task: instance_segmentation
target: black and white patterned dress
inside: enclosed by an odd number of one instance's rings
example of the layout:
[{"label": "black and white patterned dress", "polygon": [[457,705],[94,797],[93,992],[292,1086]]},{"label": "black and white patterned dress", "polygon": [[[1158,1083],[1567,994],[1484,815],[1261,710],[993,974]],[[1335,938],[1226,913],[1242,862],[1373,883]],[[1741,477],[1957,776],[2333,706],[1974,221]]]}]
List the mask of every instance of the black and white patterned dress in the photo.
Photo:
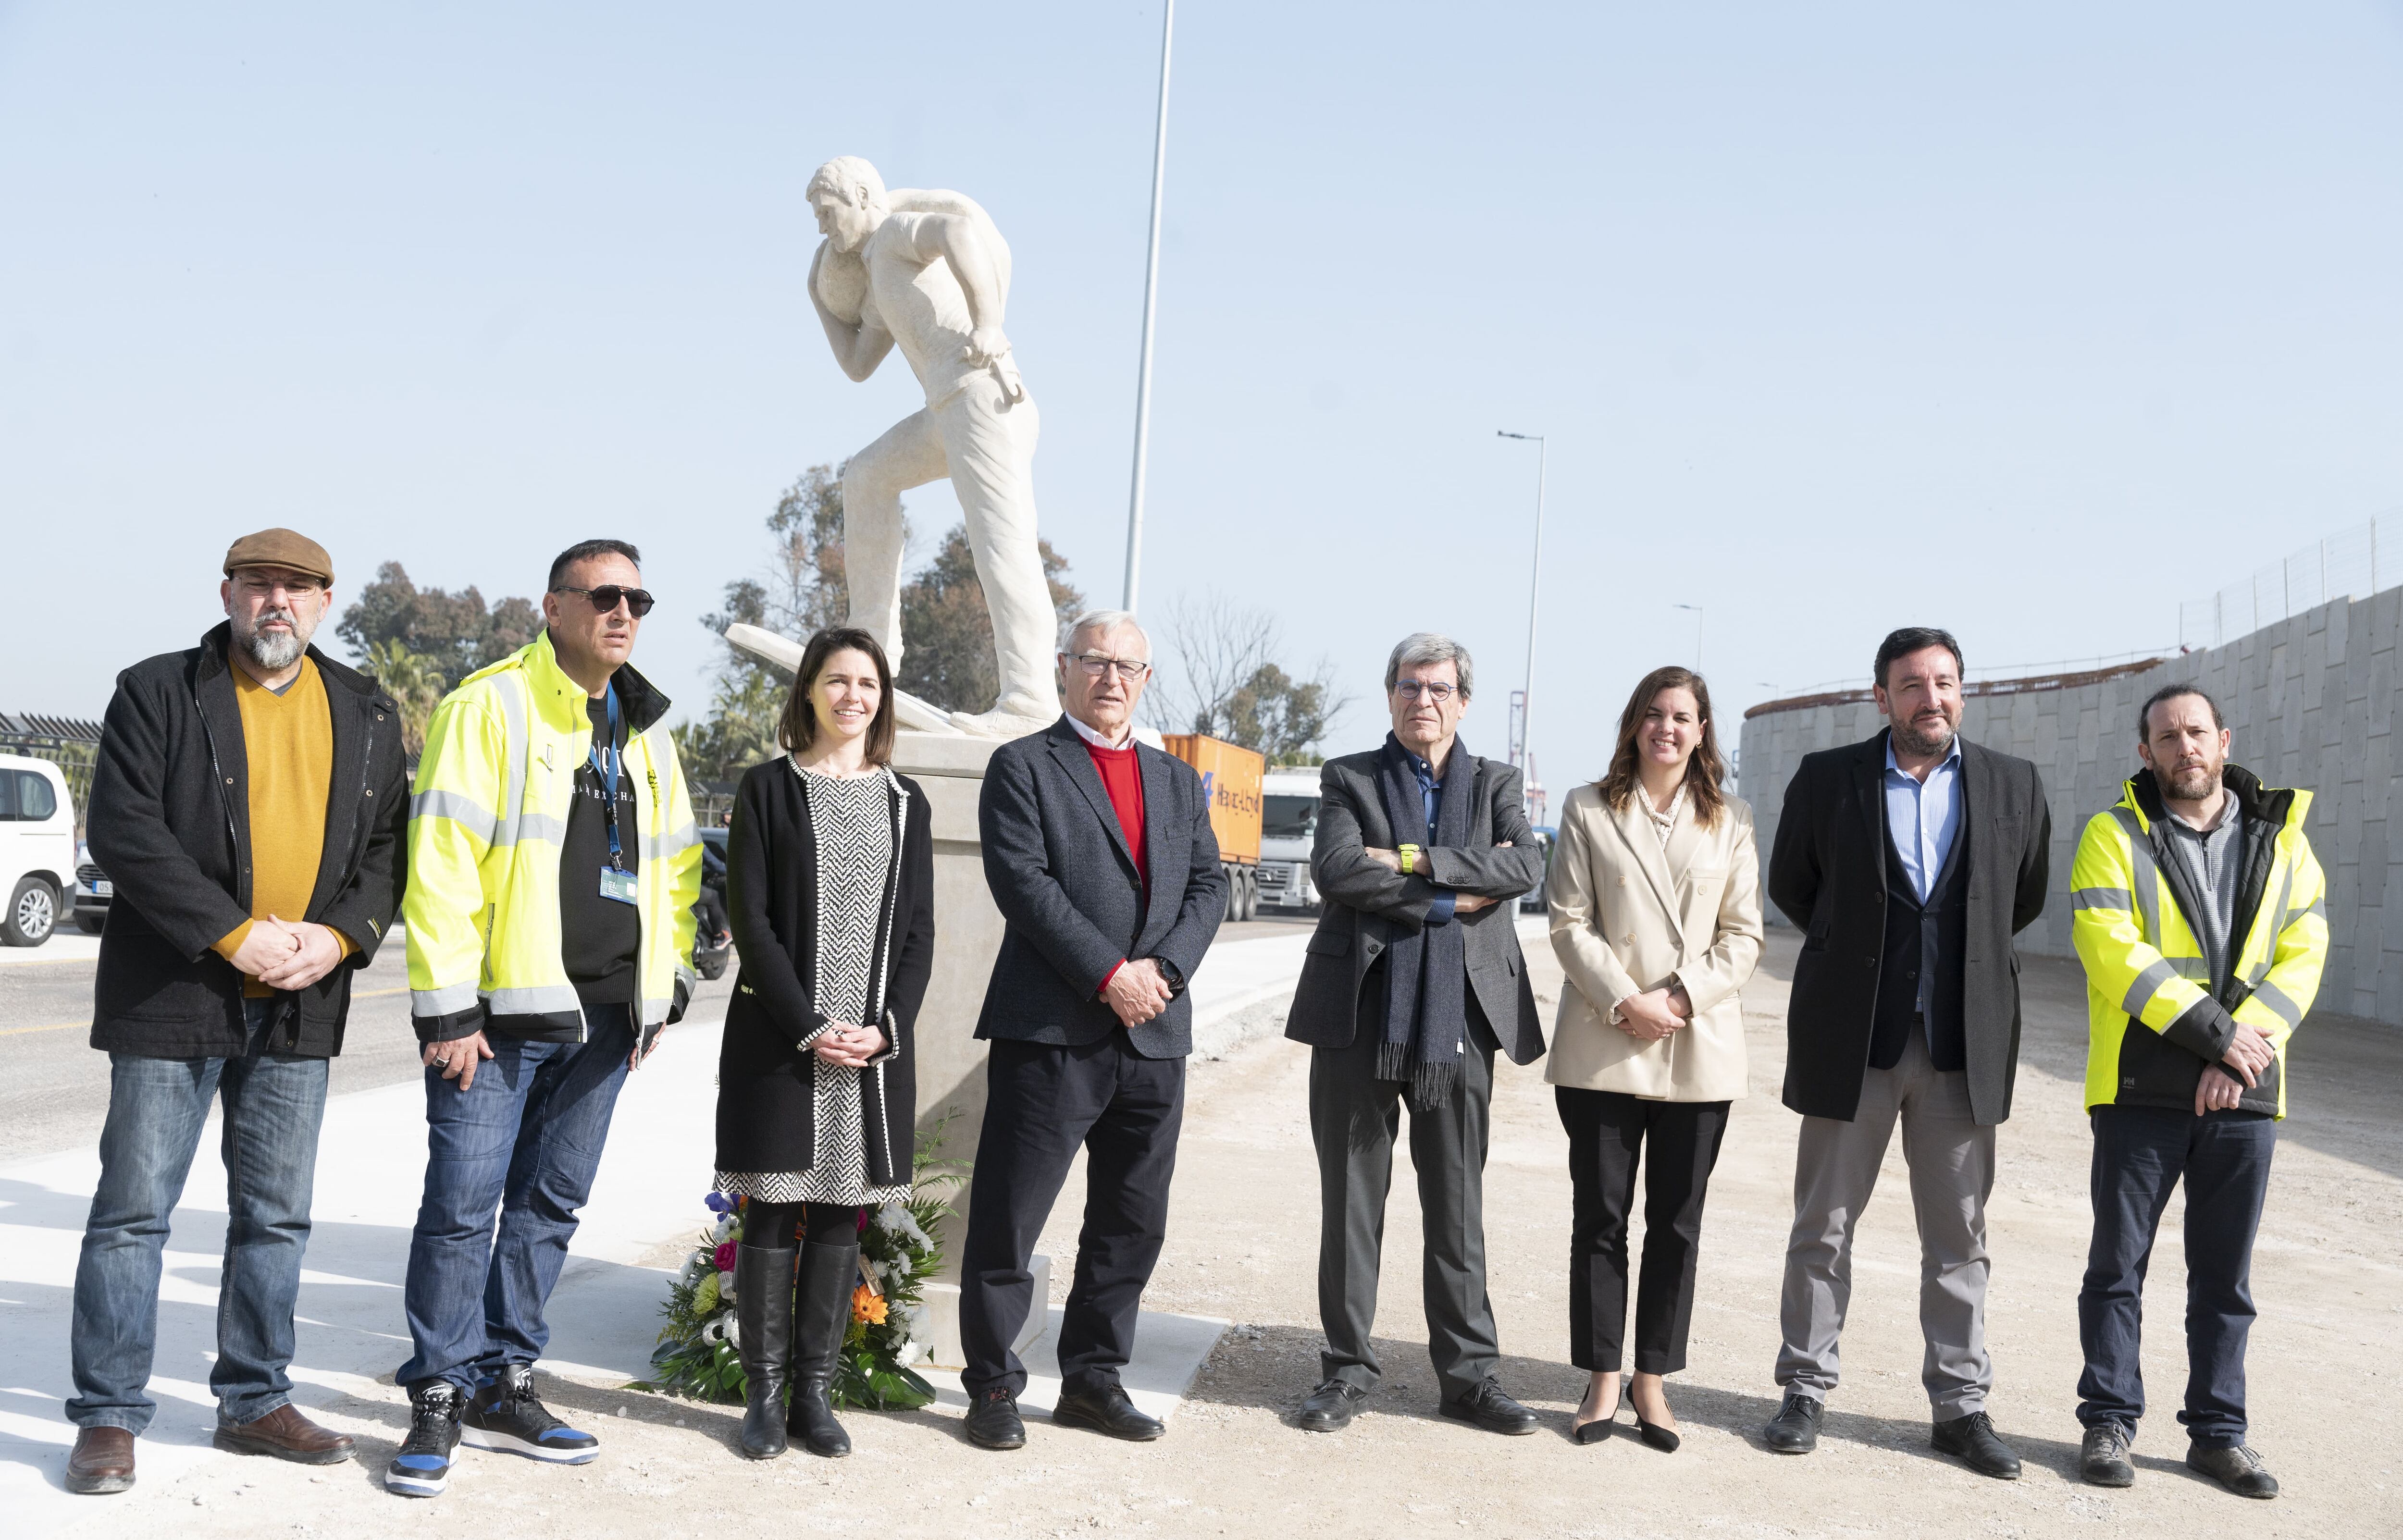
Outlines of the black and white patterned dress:
[{"label": "black and white patterned dress", "polygon": [[[786,763],[803,782],[819,863],[815,967],[817,1010],[830,1021],[859,1022],[878,982],[872,978],[885,890],[894,871],[893,781],[888,772],[840,778],[803,769],[787,756]],[[862,1075],[882,1075],[879,1065],[861,1070],[811,1058],[815,1158],[806,1172],[717,1172],[717,1190],[769,1202],[814,1202],[866,1207],[908,1200],[910,1185],[869,1186],[863,1133]]]}]

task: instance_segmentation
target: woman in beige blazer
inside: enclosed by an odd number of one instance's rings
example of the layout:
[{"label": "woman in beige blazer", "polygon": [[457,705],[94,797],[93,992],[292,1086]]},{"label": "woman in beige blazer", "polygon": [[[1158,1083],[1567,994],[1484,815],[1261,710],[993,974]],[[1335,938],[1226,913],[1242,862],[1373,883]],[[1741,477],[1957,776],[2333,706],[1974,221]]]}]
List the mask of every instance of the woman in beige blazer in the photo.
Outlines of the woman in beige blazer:
[{"label": "woman in beige blazer", "polygon": [[1627,1229],[1640,1155],[1645,1174],[1646,1235],[1636,1308],[1634,1374],[1628,1389],[1644,1442],[1668,1451],[1679,1444],[1661,1378],[1683,1367],[1695,1284],[1702,1211],[1732,1099],[1745,1095],[1747,1073],[1739,989],[1754,971],[1763,942],[1758,868],[1750,808],[1719,789],[1726,770],[1715,740],[1706,683],[1690,670],[1666,666],[1640,682],[1621,715],[1614,760],[1604,780],[1573,792],[1562,812],[1548,883],[1551,941],[1567,974],[1548,1072],[1569,1140],[1574,1199],[1571,1277],[1573,1360],[1592,1378],[1577,1420],[1579,1443],[1606,1437],[1618,1407],[1627,1307]]}]

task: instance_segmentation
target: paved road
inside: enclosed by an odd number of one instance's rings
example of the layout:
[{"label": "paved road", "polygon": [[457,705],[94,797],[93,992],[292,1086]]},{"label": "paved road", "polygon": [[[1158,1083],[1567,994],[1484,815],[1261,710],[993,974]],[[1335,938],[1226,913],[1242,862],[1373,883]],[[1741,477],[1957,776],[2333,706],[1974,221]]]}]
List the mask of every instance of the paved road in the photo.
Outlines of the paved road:
[{"label": "paved road", "polygon": [[[12,956],[0,968],[0,1161],[93,1145],[105,1117],[109,1088],[109,1059],[89,1047],[94,964],[80,958],[25,960]],[[333,1062],[330,1089],[335,1095],[413,1079],[421,1073],[417,1045],[410,1028],[405,965],[396,947],[356,978],[343,1051]],[[730,988],[730,978],[701,986],[701,1002],[717,998]]]}]

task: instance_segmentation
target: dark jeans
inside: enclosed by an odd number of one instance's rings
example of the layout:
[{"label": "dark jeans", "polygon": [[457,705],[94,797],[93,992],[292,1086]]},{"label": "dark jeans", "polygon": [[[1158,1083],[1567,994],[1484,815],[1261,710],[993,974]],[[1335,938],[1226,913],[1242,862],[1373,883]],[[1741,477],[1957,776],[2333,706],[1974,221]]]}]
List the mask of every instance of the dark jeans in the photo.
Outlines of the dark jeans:
[{"label": "dark jeans", "polygon": [[1063,1389],[1091,1392],[1116,1383],[1132,1351],[1141,1296],[1161,1250],[1184,1103],[1185,1060],[1144,1058],[1119,1029],[1091,1044],[1069,1047],[1003,1041],[991,1043],[986,1109],[976,1159],[962,1266],[960,1316],[964,1357],[963,1386],[971,1398],[996,1385],[1021,1394],[1027,1375],[1011,1345],[1033,1308],[1031,1255],[1079,1147],[1088,1151],[1087,1197],[1075,1272],[1057,1347]]},{"label": "dark jeans", "polygon": [[2079,1383],[2078,1421],[2087,1427],[2113,1422],[2132,1434],[2145,1408],[2139,1355],[2142,1294],[2157,1228],[2174,1188],[2185,1182],[2184,1235],[2188,1279],[2187,1333],[2189,1372],[2181,1421],[2193,1445],[2231,1449],[2245,1441],[2244,1353],[2255,1309],[2249,1291],[2249,1265],[2275,1149],[2275,1121],[2267,1114],[2235,1110],[2200,1116],[2176,1108],[2101,1106],[2090,1115],[2095,1140],[2090,1184],[2094,1228],[2077,1309],[2085,1366]]},{"label": "dark jeans", "polygon": [[[1380,1283],[1384,1219],[1405,1097],[1403,1085],[1376,1078],[1377,1035],[1365,1012],[1354,1047],[1313,1048],[1309,1086],[1309,1113],[1320,1179],[1321,1226],[1317,1289],[1323,1333],[1322,1376],[1365,1390],[1375,1387],[1382,1372],[1371,1340]],[[1459,1399],[1494,1373],[1499,1364],[1497,1331],[1486,1284],[1481,1178],[1488,1153],[1494,1040],[1471,999],[1466,1050],[1448,1101],[1437,1108],[1410,1111],[1408,1139],[1417,1182],[1423,1226],[1422,1294],[1431,1360],[1443,1399]]]},{"label": "dark jeans", "polygon": [[1572,1362],[1589,1372],[1620,1370],[1626,1322],[1629,1264],[1627,1236],[1640,1155],[1646,1188],[1646,1237],[1636,1309],[1634,1367],[1640,1373],[1667,1374],[1683,1370],[1696,1285],[1700,1227],[1707,1188],[1728,1122],[1729,1102],[1676,1103],[1563,1086],[1555,1088],[1559,1115],[1569,1140],[1574,1208],[1570,1284]]},{"label": "dark jeans", "polygon": [[423,1200],[411,1240],[403,1302],[414,1351],[396,1378],[405,1388],[441,1378],[466,1391],[505,1365],[537,1361],[549,1340],[544,1311],[591,1186],[636,1039],[631,1006],[588,1005],[584,1044],[535,1042],[500,1033],[488,1038],[495,1057],[480,1064],[468,1091],[430,1066],[424,1070],[430,1146]]},{"label": "dark jeans", "polygon": [[67,1416],[78,1426],[116,1426],[139,1434],[151,1422],[157,1405],[145,1392],[154,1361],[162,1249],[213,1102],[223,1102],[221,1153],[228,1178],[228,1221],[217,1311],[217,1359],[209,1378],[224,1420],[243,1423],[271,1413],[290,1400],[286,1367],[295,1351],[294,1311],[311,1222],[314,1161],[328,1078],[328,1061],[262,1052],[271,999],[247,1002],[248,1050],[242,1058],[160,1059],[112,1053],[111,1098],[101,1142],[102,1171],[83,1239],[74,1291],[71,1352],[76,1395],[66,1404]]}]

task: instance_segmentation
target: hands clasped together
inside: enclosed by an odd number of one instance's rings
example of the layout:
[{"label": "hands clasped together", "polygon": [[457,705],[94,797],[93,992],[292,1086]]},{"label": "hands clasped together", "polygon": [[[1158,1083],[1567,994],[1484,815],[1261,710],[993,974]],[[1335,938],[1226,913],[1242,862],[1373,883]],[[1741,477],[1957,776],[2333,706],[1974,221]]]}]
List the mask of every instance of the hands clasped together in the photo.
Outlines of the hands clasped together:
[{"label": "hands clasped together", "polygon": [[254,923],[230,961],[239,971],[280,991],[295,991],[317,982],[341,962],[343,944],[328,927],[308,922],[289,923],[273,916]]},{"label": "hands clasped together", "polygon": [[1149,1021],[1165,1010],[1174,993],[1155,959],[1130,960],[1116,970],[1101,996],[1125,1026],[1132,1027]]},{"label": "hands clasped together", "polygon": [[856,1069],[864,1069],[875,1056],[883,1051],[887,1044],[886,1035],[877,1027],[835,1021],[809,1042],[810,1047],[824,1062]]},{"label": "hands clasped together", "polygon": [[2209,1111],[2238,1108],[2243,1090],[2257,1085],[2259,1075],[2270,1067],[2275,1056],[2273,1047],[2262,1034],[2248,1024],[2237,1023],[2235,1035],[2221,1061],[2229,1067],[2224,1070],[2219,1062],[2205,1066],[2198,1084],[2194,1110],[2198,1117]]}]

